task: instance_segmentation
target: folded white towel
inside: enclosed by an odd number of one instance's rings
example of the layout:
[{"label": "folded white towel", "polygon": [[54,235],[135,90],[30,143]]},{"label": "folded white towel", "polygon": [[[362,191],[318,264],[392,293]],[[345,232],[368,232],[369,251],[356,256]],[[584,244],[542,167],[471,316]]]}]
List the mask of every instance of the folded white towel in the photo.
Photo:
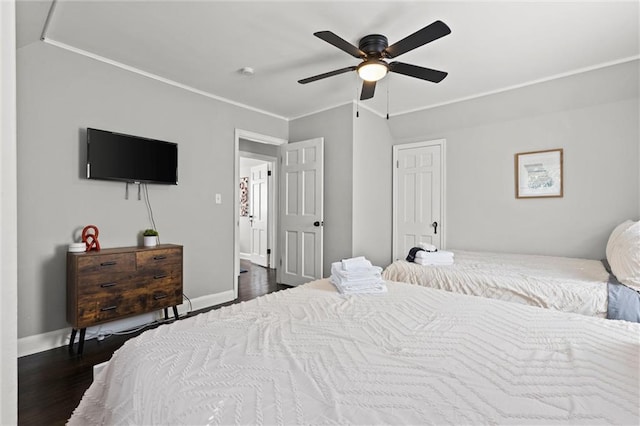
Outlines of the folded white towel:
[{"label": "folded white towel", "polygon": [[352,271],[360,269],[372,267],[372,263],[363,256],[353,257],[355,258],[344,259],[341,261],[342,265],[342,269],[346,271]]},{"label": "folded white towel", "polygon": [[369,278],[376,275],[380,275],[382,271],[382,268],[377,266],[372,266],[360,268],[351,271],[347,271],[342,268],[342,262],[332,262],[331,273],[333,275],[338,275],[345,279],[354,279]]},{"label": "folded white towel", "polygon": [[376,282],[381,281],[381,276],[380,278],[376,277],[371,277],[366,279],[356,280],[349,280],[342,277],[338,275],[331,275],[330,280],[334,283],[339,284],[343,286],[349,286],[352,288],[363,287],[367,287]]},{"label": "folded white towel", "polygon": [[437,247],[434,245],[422,242],[420,242],[417,246],[428,252],[435,252],[437,251]]},{"label": "folded white towel", "polygon": [[357,278],[346,278],[339,274],[332,274],[331,278],[335,281],[345,285],[360,286],[366,286],[373,282],[377,282],[382,280],[382,277],[380,273],[370,275]]},{"label": "folded white towel", "polygon": [[342,282],[332,275],[329,280],[331,281],[341,294],[366,294],[383,293],[387,292],[387,287],[383,280],[379,279],[371,280],[369,282],[356,285],[350,284],[346,284]]},{"label": "folded white towel", "polygon": [[440,251],[434,252],[418,251],[415,256],[416,258],[429,259],[445,260],[449,260],[454,258],[454,253],[450,251]]},{"label": "folded white towel", "polygon": [[377,266],[373,266],[372,263],[363,256],[332,262],[330,280],[336,287],[341,294],[382,293],[388,291],[381,275],[383,269]]},{"label": "folded white towel", "polygon": [[443,260],[427,258],[418,258],[416,257],[414,261],[416,263],[422,265],[434,266],[449,265],[453,265],[454,263],[454,259],[452,258],[448,260],[446,259]]}]

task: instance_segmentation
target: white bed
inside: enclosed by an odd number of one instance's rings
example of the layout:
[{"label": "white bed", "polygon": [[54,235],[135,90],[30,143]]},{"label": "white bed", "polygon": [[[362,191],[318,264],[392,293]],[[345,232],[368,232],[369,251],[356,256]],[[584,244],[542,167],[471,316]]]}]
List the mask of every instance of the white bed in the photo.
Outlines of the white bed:
[{"label": "white bed", "polygon": [[480,296],[586,315],[605,318],[607,314],[607,284],[609,276],[601,261],[595,260],[561,257],[480,252],[454,250],[454,265],[434,266],[425,266],[403,260],[396,261],[383,270],[383,277],[389,280],[405,282],[469,295]]},{"label": "white bed", "polygon": [[481,424],[638,424],[640,325],[622,321],[610,321],[488,299],[467,296],[403,283],[387,283],[387,294],[343,296],[325,279],[152,329],[125,344],[98,375],[70,419],[70,425],[129,424]]}]

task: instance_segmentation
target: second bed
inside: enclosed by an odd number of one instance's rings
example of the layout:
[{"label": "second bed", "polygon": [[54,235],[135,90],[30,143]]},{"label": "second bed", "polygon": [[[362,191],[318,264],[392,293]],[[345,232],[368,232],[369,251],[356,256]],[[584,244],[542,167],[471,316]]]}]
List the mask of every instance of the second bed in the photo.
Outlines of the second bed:
[{"label": "second bed", "polygon": [[406,282],[453,292],[496,299],[591,316],[606,318],[608,306],[608,287],[609,275],[601,261],[575,258],[468,251],[454,250],[454,261],[453,265],[425,266],[403,260],[396,260],[383,271],[383,278],[387,280]]}]

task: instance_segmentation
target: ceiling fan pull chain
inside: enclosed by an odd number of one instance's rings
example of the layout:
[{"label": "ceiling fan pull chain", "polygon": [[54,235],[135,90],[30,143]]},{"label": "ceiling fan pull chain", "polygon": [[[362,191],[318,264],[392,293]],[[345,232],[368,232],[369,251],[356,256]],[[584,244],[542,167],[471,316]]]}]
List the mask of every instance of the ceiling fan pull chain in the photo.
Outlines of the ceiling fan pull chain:
[{"label": "ceiling fan pull chain", "polygon": [[356,84],[356,118],[359,118],[359,98],[358,94],[359,86],[357,81]]},{"label": "ceiling fan pull chain", "polygon": [[386,84],[387,90],[387,110],[386,119],[389,120],[389,92],[390,80],[387,80]]}]

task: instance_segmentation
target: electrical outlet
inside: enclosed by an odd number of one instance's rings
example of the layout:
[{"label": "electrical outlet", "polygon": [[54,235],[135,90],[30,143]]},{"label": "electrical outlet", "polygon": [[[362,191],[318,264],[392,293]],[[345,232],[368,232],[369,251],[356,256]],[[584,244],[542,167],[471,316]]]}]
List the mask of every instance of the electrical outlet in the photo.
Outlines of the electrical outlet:
[{"label": "electrical outlet", "polygon": [[222,202],[221,194],[217,193],[216,195],[215,193],[215,203],[217,204],[221,204]]}]

